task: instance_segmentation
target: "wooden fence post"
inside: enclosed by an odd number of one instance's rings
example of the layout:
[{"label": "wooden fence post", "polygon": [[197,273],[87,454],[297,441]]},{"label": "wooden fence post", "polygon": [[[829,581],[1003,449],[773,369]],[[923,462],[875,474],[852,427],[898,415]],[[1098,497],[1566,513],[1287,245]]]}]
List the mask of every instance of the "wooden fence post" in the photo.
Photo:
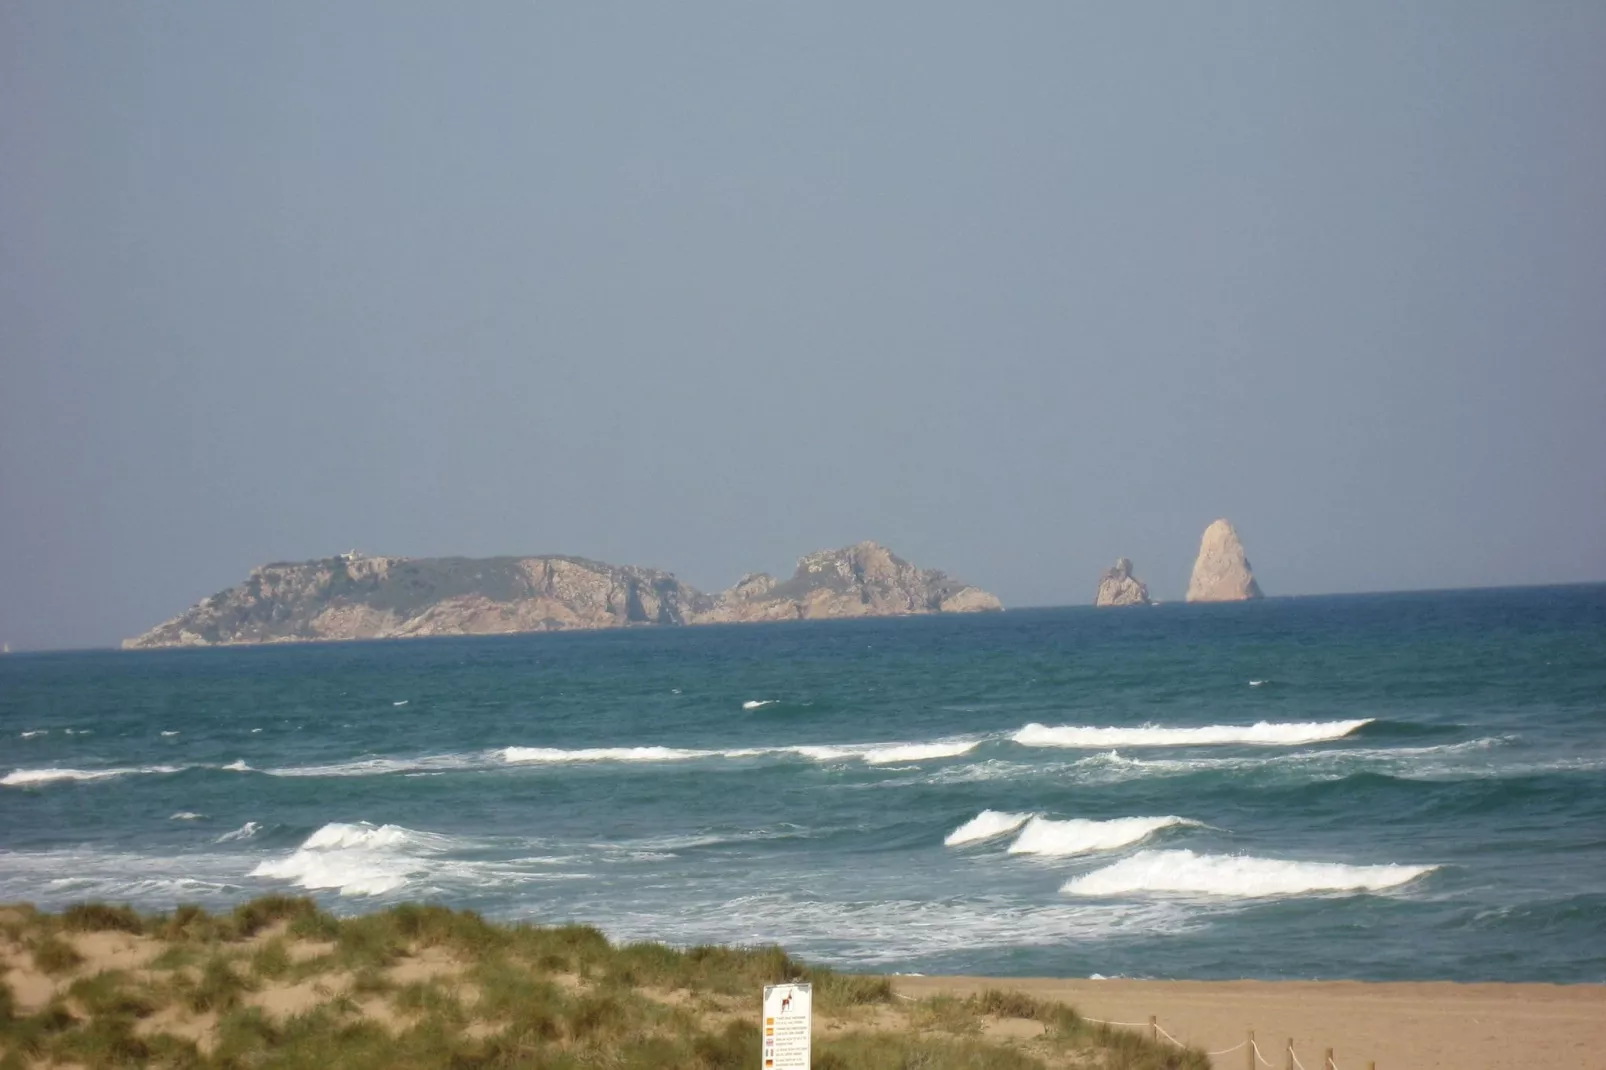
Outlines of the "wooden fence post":
[{"label": "wooden fence post", "polygon": [[1285,1070],[1295,1070],[1294,1040],[1291,1036],[1287,1042],[1285,1065]]},{"label": "wooden fence post", "polygon": [[1334,1070],[1333,1053],[1333,1048],[1326,1048],[1325,1053],[1324,1070]]},{"label": "wooden fence post", "polygon": [[1149,1015],[1149,1035],[1151,1042],[1158,1043],[1158,1036],[1157,1015]]},{"label": "wooden fence post", "polygon": [[1255,1043],[1255,1035],[1253,1030],[1249,1030],[1247,1034],[1246,1043],[1246,1064],[1247,1070],[1256,1070]]}]

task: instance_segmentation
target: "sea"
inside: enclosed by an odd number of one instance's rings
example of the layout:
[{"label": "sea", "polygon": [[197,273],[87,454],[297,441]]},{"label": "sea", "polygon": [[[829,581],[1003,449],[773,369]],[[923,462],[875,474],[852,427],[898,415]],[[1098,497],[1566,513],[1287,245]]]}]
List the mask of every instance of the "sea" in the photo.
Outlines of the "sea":
[{"label": "sea", "polygon": [[617,941],[782,945],[805,960],[853,971],[1011,976],[1606,982],[1606,585],[1274,599],[1242,604],[1016,610],[989,614],[205,649],[14,654],[0,659],[0,899],[53,907],[99,899],[159,912],[187,902],[220,909],[263,894],[307,894],[341,915],[408,901],[438,902],[504,920],[592,923]]}]

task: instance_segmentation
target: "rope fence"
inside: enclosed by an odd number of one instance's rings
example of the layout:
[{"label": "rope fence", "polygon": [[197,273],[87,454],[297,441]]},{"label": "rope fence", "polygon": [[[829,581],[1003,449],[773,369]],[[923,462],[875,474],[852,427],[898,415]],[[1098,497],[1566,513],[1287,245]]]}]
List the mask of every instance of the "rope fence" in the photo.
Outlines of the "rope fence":
[{"label": "rope fence", "polygon": [[[1292,1037],[1288,1039],[1285,1054],[1285,1062],[1282,1068],[1264,1056],[1251,1029],[1246,1035],[1246,1039],[1231,1047],[1204,1053],[1212,1058],[1231,1054],[1246,1049],[1246,1070],[1257,1070],[1257,1066],[1263,1066],[1271,1070],[1307,1070],[1297,1054]],[[1151,1016],[1147,1022],[1128,1022],[1103,1020],[1086,1016],[1081,1016],[1084,1021],[1107,1026],[1142,1029],[1148,1030],[1151,1039],[1158,1041],[1162,1037],[1176,1047],[1184,1048],[1188,1046],[1160,1025],[1157,1016]],[[1324,1051],[1322,1070],[1341,1070],[1333,1057],[1333,1049],[1329,1048]],[[1376,1062],[1367,1062],[1367,1070],[1376,1070]]]},{"label": "rope fence", "polygon": [[[1099,1019],[1084,1015],[1078,1015],[1083,1021],[1106,1026],[1149,1030],[1150,1039],[1158,1041],[1162,1037],[1177,1047],[1184,1048],[1188,1046],[1160,1025],[1157,1016],[1151,1016],[1147,1022],[1130,1022]],[[1253,1029],[1247,1033],[1246,1039],[1229,1048],[1205,1052],[1210,1057],[1228,1055],[1241,1050],[1248,1050],[1246,1070],[1256,1070],[1257,1065],[1266,1067],[1270,1070],[1279,1070],[1276,1064],[1265,1058],[1256,1041]],[[1307,1070],[1295,1051],[1293,1039],[1289,1037],[1286,1048],[1286,1061],[1282,1070]],[[1333,1056],[1333,1049],[1329,1048],[1324,1051],[1324,1059],[1321,1070],[1340,1070]],[[1376,1070],[1376,1061],[1367,1063],[1367,1070]],[[899,998],[912,1001],[916,998],[898,993]]]}]

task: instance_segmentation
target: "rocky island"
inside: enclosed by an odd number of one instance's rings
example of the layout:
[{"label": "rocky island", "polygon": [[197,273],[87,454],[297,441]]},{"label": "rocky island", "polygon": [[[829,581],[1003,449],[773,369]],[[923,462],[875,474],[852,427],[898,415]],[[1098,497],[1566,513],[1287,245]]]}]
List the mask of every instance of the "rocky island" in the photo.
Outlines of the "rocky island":
[{"label": "rocky island", "polygon": [[1101,574],[1095,601],[1095,606],[1124,606],[1152,604],[1145,584],[1133,574],[1131,559],[1120,557],[1112,568],[1106,570]]},{"label": "rocky island", "polygon": [[1204,531],[1199,554],[1194,565],[1186,597],[1187,602],[1218,602],[1260,599],[1263,595],[1254,577],[1243,546],[1232,524],[1227,519],[1217,519]]},{"label": "rocky island", "polygon": [[209,597],[182,614],[122,643],[125,649],[485,634],[622,627],[969,612],[1003,609],[997,597],[936,570],[919,569],[873,541],[850,546],[806,555],[785,582],[765,574],[749,574],[720,595],[705,594],[658,569],[608,564],[578,557],[414,558],[349,554],[297,563],[276,563],[255,568],[244,583]]}]

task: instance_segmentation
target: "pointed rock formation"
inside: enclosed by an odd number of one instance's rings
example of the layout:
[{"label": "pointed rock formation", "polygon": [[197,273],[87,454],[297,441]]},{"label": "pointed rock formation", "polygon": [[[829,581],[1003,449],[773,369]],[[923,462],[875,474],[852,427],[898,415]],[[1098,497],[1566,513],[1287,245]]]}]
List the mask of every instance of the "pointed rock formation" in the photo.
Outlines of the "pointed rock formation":
[{"label": "pointed rock formation", "polygon": [[1095,606],[1122,606],[1151,604],[1146,585],[1133,576],[1131,559],[1120,557],[1112,568],[1106,570],[1101,574],[1095,602]]},{"label": "pointed rock formation", "polygon": [[1199,554],[1194,565],[1186,597],[1187,602],[1216,602],[1260,599],[1263,595],[1253,575],[1242,544],[1232,524],[1227,519],[1217,519],[1204,531]]}]

